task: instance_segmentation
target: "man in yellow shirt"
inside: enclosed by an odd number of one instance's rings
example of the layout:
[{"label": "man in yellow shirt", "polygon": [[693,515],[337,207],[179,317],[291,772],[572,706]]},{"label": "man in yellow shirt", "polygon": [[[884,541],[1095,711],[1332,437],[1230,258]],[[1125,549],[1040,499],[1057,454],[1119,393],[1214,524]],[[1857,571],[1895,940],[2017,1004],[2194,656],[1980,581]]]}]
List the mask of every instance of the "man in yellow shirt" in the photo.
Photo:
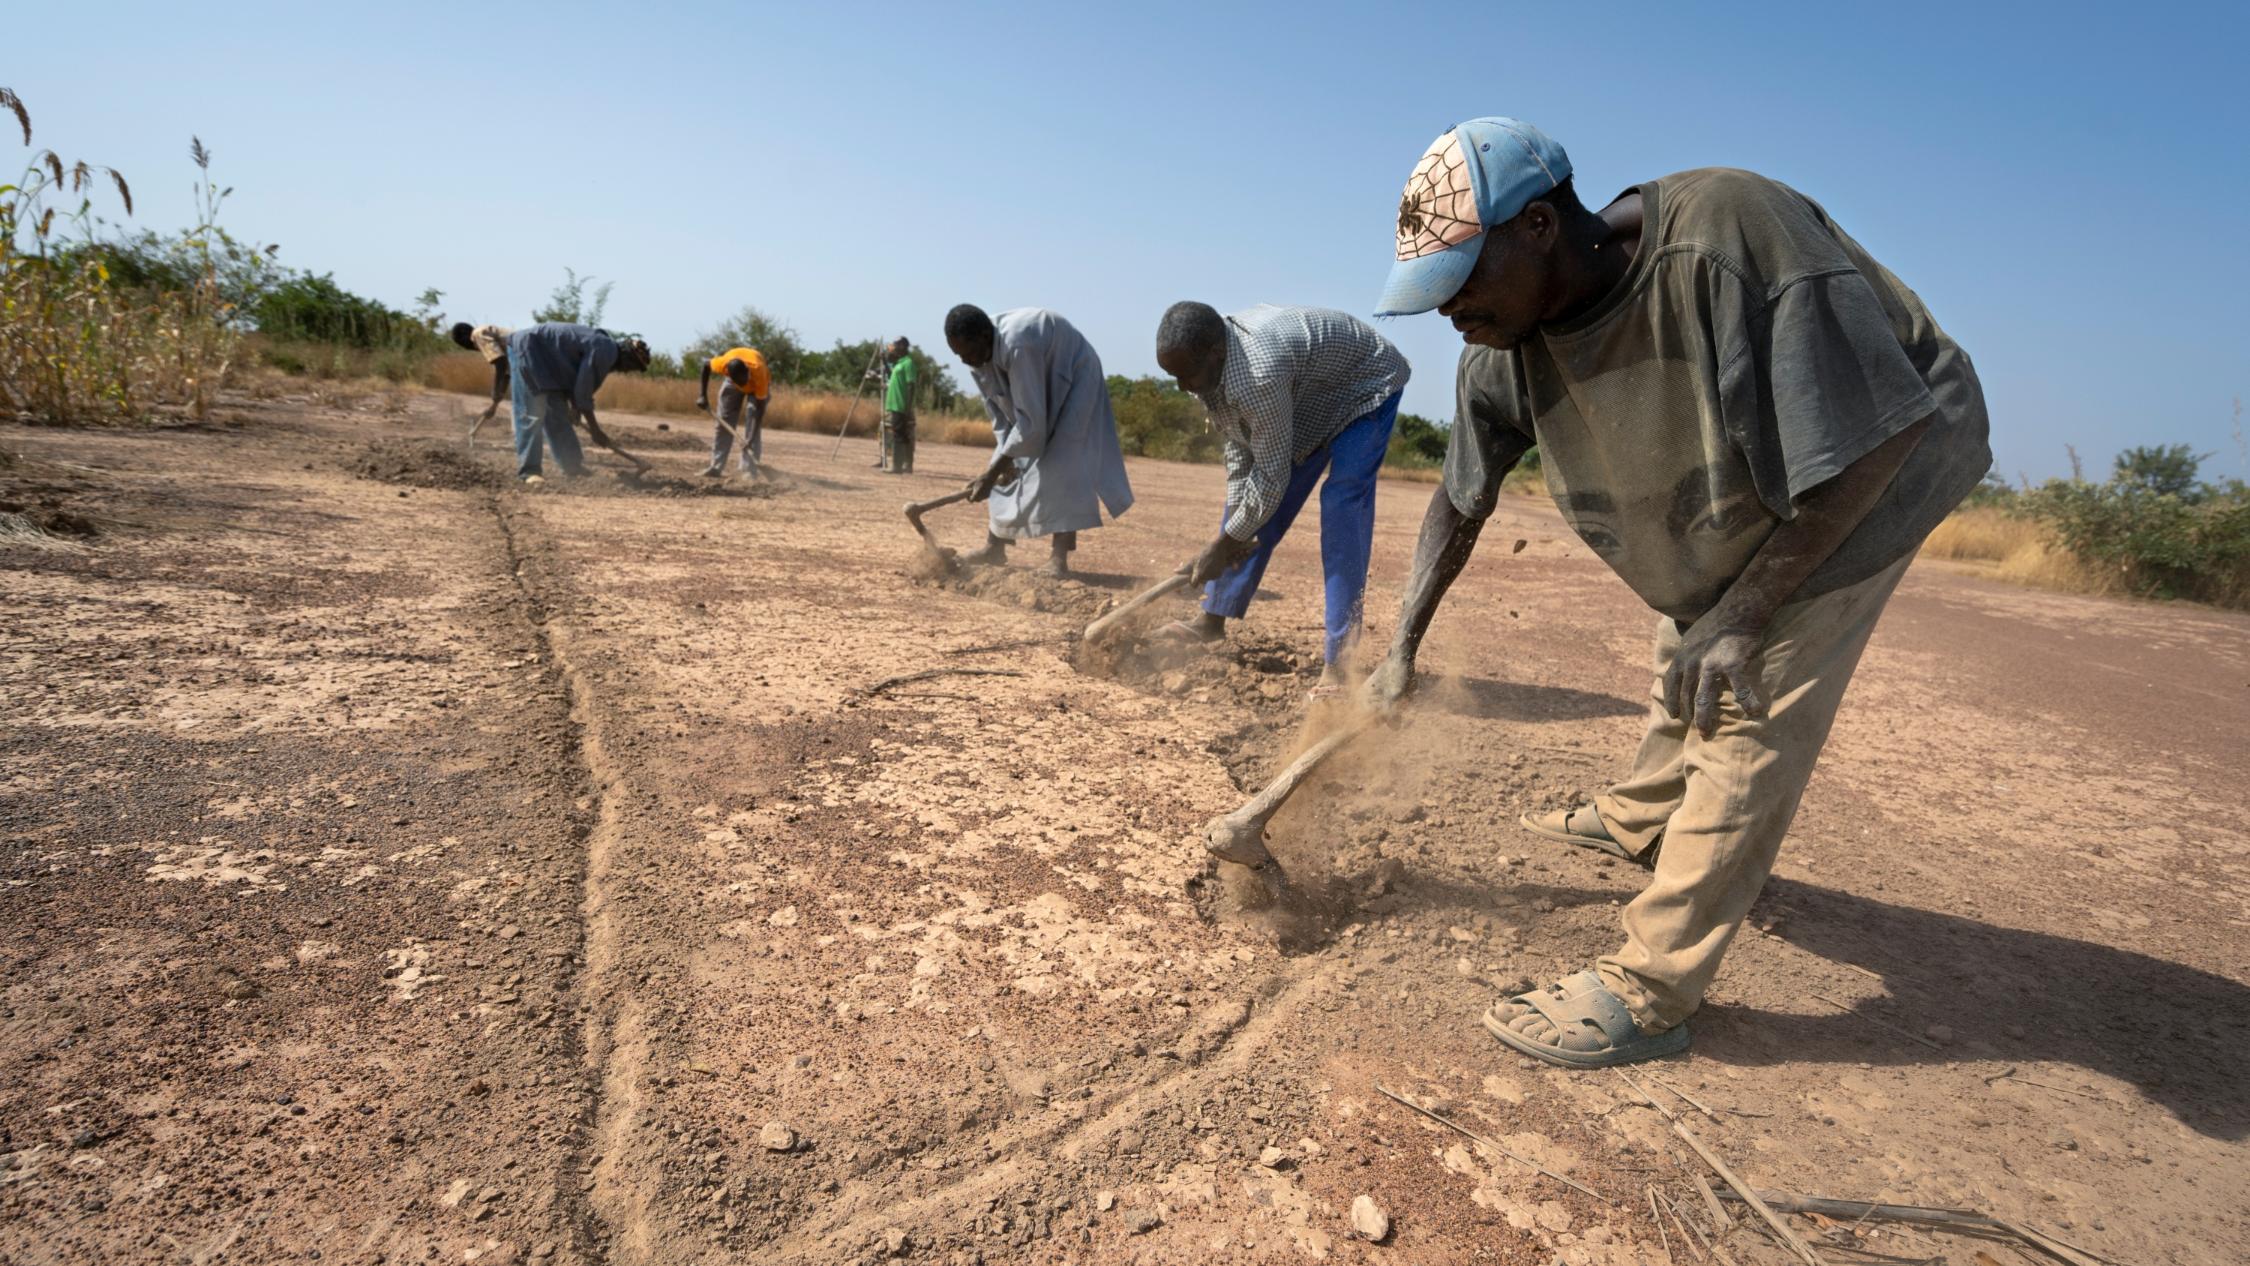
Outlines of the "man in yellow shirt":
[{"label": "man in yellow shirt", "polygon": [[738,346],[708,360],[702,368],[697,405],[699,409],[710,409],[709,388],[715,374],[723,377],[719,395],[711,465],[702,473],[708,477],[721,477],[727,456],[739,431],[742,442],[740,466],[744,474],[758,473],[762,457],[762,421],[770,398],[770,374],[762,354],[754,349]]}]

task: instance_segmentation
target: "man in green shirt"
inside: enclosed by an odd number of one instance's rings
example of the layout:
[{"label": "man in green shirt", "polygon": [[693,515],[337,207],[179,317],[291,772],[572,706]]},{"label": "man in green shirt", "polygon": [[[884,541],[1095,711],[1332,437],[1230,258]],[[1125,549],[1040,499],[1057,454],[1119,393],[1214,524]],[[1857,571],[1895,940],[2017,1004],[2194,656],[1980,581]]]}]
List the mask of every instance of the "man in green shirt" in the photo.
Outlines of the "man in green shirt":
[{"label": "man in green shirt", "polygon": [[1545,480],[1566,523],[1658,614],[1651,704],[1639,752],[1628,777],[1579,807],[1524,820],[1535,835],[1651,866],[1651,881],[1623,912],[1626,947],[1556,984],[1495,1003],[1483,1023],[1504,1045],[1550,1063],[1586,1069],[1652,1058],[1687,1046],[1686,1025],[1770,871],[1864,646],[1920,542],[1990,469],[1985,402],[1972,364],[1912,292],[1808,198],[1768,178],[1724,168],[1689,171],[1632,186],[1597,212],[1580,203],[1562,147],[1512,118],[1461,123],[1424,152],[1399,203],[1395,265],[1377,314],[1440,311],[1465,340],[1444,482],[1427,511],[1390,656],[1369,680],[1370,703],[1388,709],[1412,690],[1416,651],[1445,590],[1466,562],[1508,470],[1536,443]]},{"label": "man in green shirt", "polygon": [[912,473],[915,443],[915,420],[912,404],[916,367],[908,339],[901,335],[886,348],[890,360],[885,397],[885,413],[882,423],[882,466],[885,471],[896,474]]}]

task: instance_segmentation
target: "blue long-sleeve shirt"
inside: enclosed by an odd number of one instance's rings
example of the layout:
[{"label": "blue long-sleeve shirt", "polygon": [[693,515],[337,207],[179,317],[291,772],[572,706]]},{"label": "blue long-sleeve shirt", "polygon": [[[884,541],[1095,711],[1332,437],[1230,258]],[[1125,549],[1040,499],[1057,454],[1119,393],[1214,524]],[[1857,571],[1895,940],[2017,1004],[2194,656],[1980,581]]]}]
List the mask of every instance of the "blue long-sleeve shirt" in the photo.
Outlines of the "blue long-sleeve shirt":
[{"label": "blue long-sleeve shirt", "polygon": [[617,363],[620,348],[614,338],[605,331],[582,324],[544,323],[515,331],[507,340],[512,370],[531,392],[569,392],[581,416],[593,412],[595,393]]}]

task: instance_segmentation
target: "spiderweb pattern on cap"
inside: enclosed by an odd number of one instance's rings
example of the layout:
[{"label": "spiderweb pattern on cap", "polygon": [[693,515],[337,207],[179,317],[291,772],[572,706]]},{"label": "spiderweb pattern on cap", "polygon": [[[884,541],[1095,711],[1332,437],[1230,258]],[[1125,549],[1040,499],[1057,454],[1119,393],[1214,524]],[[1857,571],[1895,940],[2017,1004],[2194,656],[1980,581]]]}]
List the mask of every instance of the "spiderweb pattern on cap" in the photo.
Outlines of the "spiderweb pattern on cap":
[{"label": "spiderweb pattern on cap", "polygon": [[1483,229],[1476,208],[1466,154],[1457,133],[1448,132],[1434,141],[1411,173],[1399,205],[1396,241],[1396,258],[1409,260],[1432,254],[1470,239]]}]

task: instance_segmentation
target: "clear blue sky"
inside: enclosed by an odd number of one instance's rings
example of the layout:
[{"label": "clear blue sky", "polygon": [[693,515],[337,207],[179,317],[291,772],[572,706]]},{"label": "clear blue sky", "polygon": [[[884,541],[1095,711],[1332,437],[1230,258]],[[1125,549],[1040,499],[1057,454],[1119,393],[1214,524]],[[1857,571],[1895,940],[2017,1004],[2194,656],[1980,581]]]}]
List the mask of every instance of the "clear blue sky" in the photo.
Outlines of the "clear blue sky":
[{"label": "clear blue sky", "polygon": [[[2001,469],[2038,478],[2066,471],[2066,443],[2099,469],[2126,444],[2185,441],[2216,454],[2206,472],[2250,476],[2231,410],[2250,382],[2250,9],[2238,4],[1338,5],[616,4],[155,4],[34,5],[8,19],[6,82],[28,99],[40,143],[127,172],[151,227],[187,222],[190,133],[213,147],[238,231],[283,245],[282,259],[399,306],[434,284],[455,317],[521,322],[568,266],[617,282],[608,322],[671,349],[746,302],[785,318],[812,344],[904,333],[935,349],[950,304],[1054,307],[1087,331],[1112,372],[1153,373],[1152,329],[1166,303],[1193,296],[1225,309],[1271,300],[1370,311],[1387,267],[1398,190],[1422,147],[1459,118],[1500,112],[1535,121],[1569,148],[1589,202],[1638,180],[1704,164],[1750,167],[1809,192],[1921,295],[1976,361],[1988,390]],[[1415,365],[1408,409],[1449,418],[1456,339],[1438,317],[1384,323]]]}]

